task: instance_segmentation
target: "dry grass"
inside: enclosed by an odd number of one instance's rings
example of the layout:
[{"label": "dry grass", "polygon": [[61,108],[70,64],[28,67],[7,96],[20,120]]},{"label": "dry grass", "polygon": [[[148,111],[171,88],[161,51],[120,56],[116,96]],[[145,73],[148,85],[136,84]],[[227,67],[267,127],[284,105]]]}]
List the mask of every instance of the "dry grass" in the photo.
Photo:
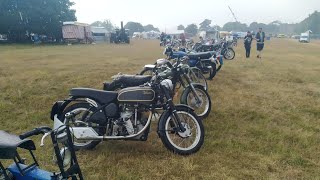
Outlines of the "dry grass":
[{"label": "dry grass", "polygon": [[[87,179],[271,179],[319,179],[320,159],[319,121],[320,117],[320,56],[318,43],[302,44],[287,40],[272,40],[266,44],[263,61],[254,58],[255,52],[254,47],[252,57],[249,61],[244,58],[244,50],[240,41],[237,49],[237,60],[226,62],[222,70],[213,81],[209,82],[209,89],[213,104],[212,112],[205,122],[206,135],[204,147],[196,154],[186,157],[175,155],[167,151],[161,143],[154,130],[147,142],[112,141],[100,143],[93,151],[82,151],[78,153],[81,167]],[[73,87],[92,87],[102,89],[102,81],[109,80],[111,76],[119,72],[136,73],[140,71],[144,64],[152,63],[158,58],[163,57],[157,41],[135,41],[130,45],[88,45],[66,46],[29,46],[13,45],[0,47],[0,115],[1,129],[17,133],[26,131],[36,126],[53,124],[48,116],[53,102],[67,97],[69,89]],[[42,167],[49,169],[54,167],[51,161],[52,153],[48,141],[45,149],[39,148],[36,154]],[[40,137],[35,138],[38,145]]]}]

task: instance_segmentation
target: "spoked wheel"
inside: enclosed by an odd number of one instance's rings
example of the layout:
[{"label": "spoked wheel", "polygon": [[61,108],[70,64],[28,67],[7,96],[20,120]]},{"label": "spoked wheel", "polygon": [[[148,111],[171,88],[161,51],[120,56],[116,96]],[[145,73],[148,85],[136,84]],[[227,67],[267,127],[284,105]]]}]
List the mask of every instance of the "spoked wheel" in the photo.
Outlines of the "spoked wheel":
[{"label": "spoked wheel", "polygon": [[159,132],[160,137],[163,143],[167,148],[175,153],[182,155],[188,155],[197,152],[201,147],[204,142],[204,128],[202,123],[197,117],[191,109],[187,107],[177,108],[177,113],[182,125],[186,130],[183,132],[180,131],[175,119],[172,113],[167,113],[160,119],[159,126],[160,131]]},{"label": "spoked wheel", "polygon": [[204,86],[205,90],[208,90],[208,87],[206,79],[202,73],[201,70],[195,67],[193,68],[191,68],[189,72],[189,76],[192,83],[196,83],[200,84]]},{"label": "spoked wheel", "polygon": [[[77,103],[67,107],[64,111],[64,115],[69,112],[79,112],[80,110],[80,113],[75,116],[75,122],[72,124],[69,125],[72,127],[86,127],[86,125],[80,122],[84,122],[88,123],[89,121],[90,116],[96,111],[96,108],[91,106],[87,103]],[[86,149],[92,149],[100,143],[102,141],[86,140],[77,140],[75,137],[74,139],[74,146],[75,150]],[[104,134],[103,129],[99,128],[94,128],[94,129],[99,135],[103,135]]]},{"label": "spoked wheel", "polygon": [[228,60],[233,60],[235,56],[235,52],[232,48],[228,48],[225,52],[224,54],[224,58]]},{"label": "spoked wheel", "polygon": [[195,92],[199,98],[199,102],[197,99],[191,88],[187,88],[183,93],[181,97],[181,103],[189,106],[194,109],[194,112],[202,119],[206,118],[210,113],[211,111],[211,99],[207,91],[206,91],[202,88],[196,86],[195,88],[194,86]]}]

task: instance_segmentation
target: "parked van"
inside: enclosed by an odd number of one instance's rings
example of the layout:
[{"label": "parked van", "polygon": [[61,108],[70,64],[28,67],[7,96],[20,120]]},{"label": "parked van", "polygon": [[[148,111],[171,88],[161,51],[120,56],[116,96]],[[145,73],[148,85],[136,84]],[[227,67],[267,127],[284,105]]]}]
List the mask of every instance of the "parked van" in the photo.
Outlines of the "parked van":
[{"label": "parked van", "polygon": [[309,43],[310,41],[310,35],[307,33],[301,33],[300,37],[299,42]]}]

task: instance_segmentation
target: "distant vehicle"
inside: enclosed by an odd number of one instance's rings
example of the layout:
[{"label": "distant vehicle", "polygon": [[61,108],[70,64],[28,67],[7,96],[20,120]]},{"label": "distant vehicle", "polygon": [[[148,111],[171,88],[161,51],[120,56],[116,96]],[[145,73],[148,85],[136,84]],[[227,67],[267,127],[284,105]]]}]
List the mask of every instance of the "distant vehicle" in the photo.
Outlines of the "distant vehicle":
[{"label": "distant vehicle", "polygon": [[309,43],[310,41],[310,37],[309,33],[301,33],[300,37],[299,42],[304,43]]},{"label": "distant vehicle", "polygon": [[91,43],[93,40],[91,29],[92,28],[88,25],[90,24],[76,22],[72,21],[68,21],[70,22],[63,22],[62,31],[62,33],[64,41],[70,43],[70,42],[87,43]]},{"label": "distant vehicle", "polygon": [[300,35],[294,35],[290,38],[295,39],[300,39]]},{"label": "distant vehicle", "polygon": [[286,35],[284,34],[278,34],[277,38],[286,38]]},{"label": "distant vehicle", "polygon": [[0,42],[7,42],[8,38],[7,40],[7,35],[1,34],[0,35]]},{"label": "distant vehicle", "polygon": [[124,29],[122,20],[121,22],[121,29],[115,29],[115,32],[111,33],[110,42],[113,43],[117,43],[115,44],[121,43],[125,43],[129,44],[130,42],[129,33],[129,29]]},{"label": "distant vehicle", "polygon": [[310,42],[310,33],[313,33],[311,32],[313,31],[309,30],[303,33],[301,33],[300,37],[299,42],[303,42],[308,43]]}]

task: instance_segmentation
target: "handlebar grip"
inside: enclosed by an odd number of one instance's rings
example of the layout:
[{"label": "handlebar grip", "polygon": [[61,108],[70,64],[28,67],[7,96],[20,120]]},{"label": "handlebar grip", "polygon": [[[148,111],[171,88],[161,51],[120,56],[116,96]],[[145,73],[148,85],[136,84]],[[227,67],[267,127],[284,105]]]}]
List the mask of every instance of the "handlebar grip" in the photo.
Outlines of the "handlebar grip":
[{"label": "handlebar grip", "polygon": [[32,136],[40,134],[42,132],[37,128],[34,129],[28,132],[24,133],[19,136],[21,138],[19,139],[24,139],[29,137]]},{"label": "handlebar grip", "polygon": [[28,132],[24,133],[19,136],[21,138],[19,139],[24,139],[32,136],[46,133],[52,130],[51,128],[44,126],[40,127],[39,127],[32,130]]}]

